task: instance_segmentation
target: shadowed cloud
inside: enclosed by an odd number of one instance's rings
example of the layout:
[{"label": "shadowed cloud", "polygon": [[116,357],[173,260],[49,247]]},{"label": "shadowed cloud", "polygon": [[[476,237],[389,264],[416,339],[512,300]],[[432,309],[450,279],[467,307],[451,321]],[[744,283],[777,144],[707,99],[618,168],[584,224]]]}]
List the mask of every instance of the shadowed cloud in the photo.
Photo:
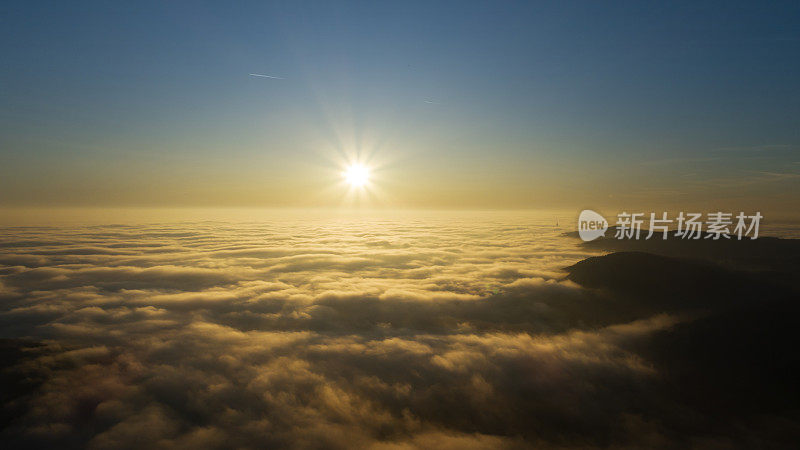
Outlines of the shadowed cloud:
[{"label": "shadowed cloud", "polygon": [[790,290],[757,273],[738,272],[711,264],[640,253],[624,253],[595,257],[548,225],[495,223],[364,223],[356,221],[321,225],[304,223],[229,226],[221,233],[215,224],[5,230],[0,290],[4,344],[3,439],[17,447],[86,446],[93,448],[168,447],[483,448],[726,445],[745,435],[753,444],[788,441],[798,429],[786,406],[796,400],[789,381],[797,366],[787,343],[794,332],[774,312],[795,313]]}]

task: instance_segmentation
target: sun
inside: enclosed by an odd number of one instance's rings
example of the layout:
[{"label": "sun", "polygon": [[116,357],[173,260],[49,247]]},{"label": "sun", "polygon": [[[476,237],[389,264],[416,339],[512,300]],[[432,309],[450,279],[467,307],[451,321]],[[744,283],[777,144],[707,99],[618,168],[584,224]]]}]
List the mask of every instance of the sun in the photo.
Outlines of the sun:
[{"label": "sun", "polygon": [[353,187],[362,187],[366,185],[369,180],[370,175],[369,170],[366,166],[359,164],[355,163],[348,166],[344,171],[343,175],[347,183]]}]

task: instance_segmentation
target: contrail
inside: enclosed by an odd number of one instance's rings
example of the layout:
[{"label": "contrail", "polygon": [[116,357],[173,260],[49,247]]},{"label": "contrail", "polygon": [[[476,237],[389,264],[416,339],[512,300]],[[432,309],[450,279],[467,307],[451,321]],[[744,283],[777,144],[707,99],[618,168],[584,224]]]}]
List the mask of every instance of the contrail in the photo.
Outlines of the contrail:
[{"label": "contrail", "polygon": [[274,76],[266,75],[262,74],[250,73],[250,76],[267,78],[272,79],[283,79],[285,78]]}]

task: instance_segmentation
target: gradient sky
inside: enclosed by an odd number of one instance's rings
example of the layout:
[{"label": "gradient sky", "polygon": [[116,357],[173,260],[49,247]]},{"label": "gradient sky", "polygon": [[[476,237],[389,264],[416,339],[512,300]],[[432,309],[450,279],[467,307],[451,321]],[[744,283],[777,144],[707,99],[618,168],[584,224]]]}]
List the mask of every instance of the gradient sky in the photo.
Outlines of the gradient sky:
[{"label": "gradient sky", "polygon": [[[4,2],[0,14],[0,206],[334,206],[346,203],[346,189],[340,182],[341,162],[356,157],[375,167],[373,188],[364,203],[387,207],[494,208],[587,207],[645,205],[653,209],[682,206],[776,209],[800,206],[800,8],[799,2],[518,2],[302,2],[219,4],[192,2],[46,2]],[[253,78],[253,72],[283,79]]]}]

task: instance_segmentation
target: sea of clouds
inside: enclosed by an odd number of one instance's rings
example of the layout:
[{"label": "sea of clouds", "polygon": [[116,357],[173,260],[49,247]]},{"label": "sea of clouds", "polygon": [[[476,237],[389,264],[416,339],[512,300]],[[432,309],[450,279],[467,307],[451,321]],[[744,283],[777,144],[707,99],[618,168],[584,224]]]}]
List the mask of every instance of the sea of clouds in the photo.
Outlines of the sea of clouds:
[{"label": "sea of clouds", "polygon": [[651,388],[662,375],[634,349],[637,340],[686,319],[678,314],[619,315],[597,306],[603,296],[565,279],[564,268],[594,254],[545,219],[457,216],[395,219],[336,218],[248,223],[200,222],[141,225],[5,228],[0,236],[0,331],[4,340],[3,440],[19,447],[52,446],[103,448],[512,448],[559,446],[658,445],[674,442],[659,415],[681,416],[680,407]]}]

